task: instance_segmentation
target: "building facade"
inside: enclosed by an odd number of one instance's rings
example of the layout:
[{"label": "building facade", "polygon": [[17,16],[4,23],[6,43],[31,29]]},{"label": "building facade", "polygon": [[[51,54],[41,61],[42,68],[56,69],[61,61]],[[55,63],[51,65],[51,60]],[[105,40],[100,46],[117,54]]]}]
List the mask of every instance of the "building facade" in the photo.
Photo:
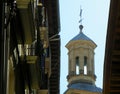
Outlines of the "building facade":
[{"label": "building facade", "polygon": [[105,52],[104,67],[103,83],[103,94],[120,94],[120,0],[110,0],[110,7],[109,12],[108,25],[107,29],[106,44]]},{"label": "building facade", "polygon": [[59,4],[59,0],[1,0],[0,3],[0,43],[1,41],[0,50],[0,93],[3,94],[59,94],[60,88],[59,90],[60,68],[60,34],[59,36],[60,29]]},{"label": "building facade", "polygon": [[95,83],[96,79],[94,64],[95,63],[94,60],[94,49],[98,46],[93,42],[95,41],[93,41],[82,32],[83,26],[84,25],[81,25],[79,26],[80,30],[79,34],[78,34],[67,43],[66,47],[68,50],[68,66],[69,66],[67,79],[68,81],[68,88],[64,94],[102,94],[102,90],[100,88],[96,87]]}]

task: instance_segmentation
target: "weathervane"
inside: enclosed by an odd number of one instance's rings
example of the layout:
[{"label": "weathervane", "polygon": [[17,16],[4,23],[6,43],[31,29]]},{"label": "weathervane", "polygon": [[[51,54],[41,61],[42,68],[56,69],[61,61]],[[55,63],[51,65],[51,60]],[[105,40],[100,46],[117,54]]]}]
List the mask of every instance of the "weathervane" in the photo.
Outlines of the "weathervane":
[{"label": "weathervane", "polygon": [[82,21],[83,20],[82,15],[82,9],[80,5],[80,22],[79,20],[80,26],[79,25],[80,31],[81,34],[83,28]]}]

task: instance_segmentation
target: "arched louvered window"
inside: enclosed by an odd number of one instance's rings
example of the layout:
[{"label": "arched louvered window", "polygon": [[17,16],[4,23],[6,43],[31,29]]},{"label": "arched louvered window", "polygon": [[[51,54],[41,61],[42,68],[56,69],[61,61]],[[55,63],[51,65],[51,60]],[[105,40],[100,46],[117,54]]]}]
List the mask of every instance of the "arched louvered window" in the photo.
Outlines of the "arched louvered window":
[{"label": "arched louvered window", "polygon": [[84,56],[84,74],[87,75],[87,58],[88,57]]},{"label": "arched louvered window", "polygon": [[79,74],[79,59],[78,55],[75,59],[76,65],[76,74]]}]

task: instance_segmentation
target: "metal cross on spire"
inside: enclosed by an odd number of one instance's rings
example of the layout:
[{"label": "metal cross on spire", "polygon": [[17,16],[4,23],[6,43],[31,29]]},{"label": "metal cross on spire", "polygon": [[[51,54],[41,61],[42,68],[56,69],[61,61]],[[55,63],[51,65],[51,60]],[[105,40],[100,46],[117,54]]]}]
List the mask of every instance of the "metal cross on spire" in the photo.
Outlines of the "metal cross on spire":
[{"label": "metal cross on spire", "polygon": [[83,20],[82,15],[82,9],[80,5],[80,22],[79,20],[80,26],[79,25],[80,31],[81,34],[83,28],[82,21]]},{"label": "metal cross on spire", "polygon": [[82,23],[82,9],[80,5],[80,19],[79,23],[83,24]]}]

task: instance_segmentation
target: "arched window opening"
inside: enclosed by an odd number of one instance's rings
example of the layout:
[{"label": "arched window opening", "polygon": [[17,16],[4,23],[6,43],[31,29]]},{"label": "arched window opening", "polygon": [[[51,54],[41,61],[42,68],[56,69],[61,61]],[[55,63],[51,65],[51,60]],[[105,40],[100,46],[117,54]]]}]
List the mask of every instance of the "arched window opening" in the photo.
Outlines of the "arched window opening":
[{"label": "arched window opening", "polygon": [[76,65],[76,74],[79,74],[79,59],[78,55],[75,59]]},{"label": "arched window opening", "polygon": [[88,57],[84,56],[84,74],[87,75],[87,58]]}]

